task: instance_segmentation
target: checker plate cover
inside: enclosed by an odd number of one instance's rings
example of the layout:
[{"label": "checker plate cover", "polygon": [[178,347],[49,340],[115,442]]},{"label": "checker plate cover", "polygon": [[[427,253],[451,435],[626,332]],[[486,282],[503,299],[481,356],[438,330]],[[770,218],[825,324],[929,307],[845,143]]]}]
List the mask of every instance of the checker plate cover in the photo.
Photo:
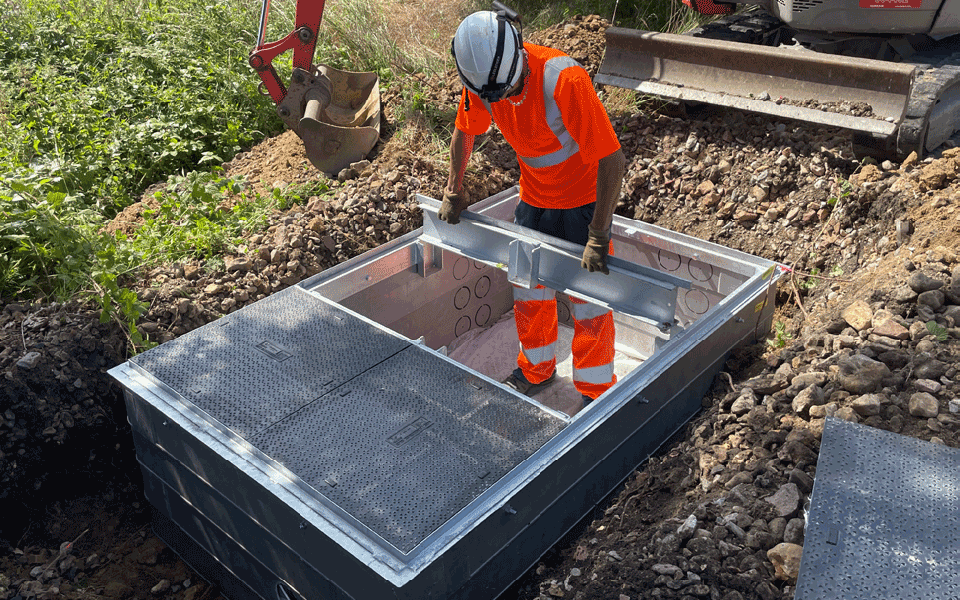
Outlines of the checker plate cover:
[{"label": "checker plate cover", "polygon": [[565,427],[564,421],[414,345],[254,437],[254,444],[400,551],[406,554]]},{"label": "checker plate cover", "polygon": [[824,429],[795,600],[960,599],[960,450],[829,417]]},{"label": "checker plate cover", "polygon": [[293,286],[135,357],[131,362],[249,442],[254,435],[410,345],[409,341],[391,335]]}]

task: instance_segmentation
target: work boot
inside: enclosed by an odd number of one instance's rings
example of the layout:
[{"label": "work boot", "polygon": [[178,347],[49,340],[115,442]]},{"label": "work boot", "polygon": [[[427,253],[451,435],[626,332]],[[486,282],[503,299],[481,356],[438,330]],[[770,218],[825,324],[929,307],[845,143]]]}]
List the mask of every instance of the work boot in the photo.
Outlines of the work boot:
[{"label": "work boot", "polygon": [[518,366],[502,383],[524,395],[531,397],[548,386],[553,383],[556,377],[556,370],[543,382],[535,384],[528,381]]}]

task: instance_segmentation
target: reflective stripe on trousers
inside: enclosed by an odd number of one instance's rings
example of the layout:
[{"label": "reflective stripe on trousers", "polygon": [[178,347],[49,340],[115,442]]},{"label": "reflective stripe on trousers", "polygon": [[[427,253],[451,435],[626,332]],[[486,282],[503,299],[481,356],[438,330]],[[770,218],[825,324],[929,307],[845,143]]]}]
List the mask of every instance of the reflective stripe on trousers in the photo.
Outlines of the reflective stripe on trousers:
[{"label": "reflective stripe on trousers", "polygon": [[520,351],[518,355],[518,364],[527,380],[534,384],[543,382],[554,372],[556,364],[555,346],[557,338],[558,322],[555,295],[555,291],[539,285],[532,290],[514,286],[514,299],[515,319],[520,345]]},{"label": "reflective stripe on trousers", "polygon": [[[617,381],[614,372],[614,341],[615,335],[612,311],[571,297],[573,318],[575,323],[574,336],[572,344],[574,385],[579,392],[595,399]],[[540,285],[531,290],[514,286],[514,301],[517,331],[520,342],[518,364],[528,381],[537,384],[547,379],[556,368],[557,314],[555,292]]]},{"label": "reflective stripe on trousers", "polygon": [[572,345],[573,363],[573,377],[576,388],[582,394],[594,399],[618,381],[614,372],[614,353],[615,330],[612,311],[570,296],[575,327]]}]

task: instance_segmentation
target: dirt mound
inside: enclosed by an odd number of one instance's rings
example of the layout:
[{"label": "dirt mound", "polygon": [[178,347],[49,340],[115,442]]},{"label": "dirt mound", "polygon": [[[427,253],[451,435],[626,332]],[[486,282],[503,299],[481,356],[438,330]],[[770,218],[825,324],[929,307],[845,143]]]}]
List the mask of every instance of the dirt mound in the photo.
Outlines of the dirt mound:
[{"label": "dirt mound", "polygon": [[[956,447],[960,442],[957,372],[960,272],[956,251],[960,229],[960,150],[917,162],[864,164],[854,159],[847,139],[834,130],[716,110],[685,113],[673,106],[639,106],[615,90],[603,90],[629,164],[618,213],[784,263],[794,271],[780,289],[776,328],[770,340],[734,355],[704,401],[704,411],[659,455],[647,462],[579,537],[559,547],[509,593],[517,598],[651,598],[788,599],[794,592],[778,547],[803,545],[802,505],[809,499],[824,417],[831,415]],[[7,548],[0,570],[0,598],[214,598],[218,596],[151,534],[120,392],[104,371],[124,360],[124,335],[87,307],[6,303],[0,314],[0,475],[0,542]],[[439,197],[448,174],[444,132],[461,91],[455,73],[443,77],[410,76],[384,93],[385,134],[372,156],[329,181],[331,192],[272,216],[268,229],[249,238],[240,255],[226,256],[219,270],[194,261],[144,272],[136,291],[151,307],[138,327],[154,340],[169,340],[420,226],[416,194]],[[297,137],[289,131],[249,150],[225,165],[226,176],[243,175],[260,193],[321,178],[307,161]],[[517,159],[495,131],[479,139],[465,183],[474,199],[481,199],[513,185],[518,177]],[[596,16],[576,18],[527,38],[569,52],[593,74],[599,65],[606,22]],[[133,232],[150,197],[115,221],[115,229]],[[416,109],[401,99],[416,90],[425,99]]]}]

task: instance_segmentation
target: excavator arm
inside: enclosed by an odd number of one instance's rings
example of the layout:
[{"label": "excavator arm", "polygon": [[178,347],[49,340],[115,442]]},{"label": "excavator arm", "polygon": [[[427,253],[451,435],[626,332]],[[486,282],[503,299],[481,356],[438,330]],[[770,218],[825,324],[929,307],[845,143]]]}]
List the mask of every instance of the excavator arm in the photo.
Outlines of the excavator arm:
[{"label": "excavator arm", "polygon": [[[379,80],[376,73],[344,71],[313,63],[319,29],[325,4],[324,0],[298,0],[294,30],[281,40],[267,43],[265,38],[271,0],[263,0],[256,47],[250,54],[249,63],[261,79],[261,92],[272,99],[284,124],[296,132],[303,142],[307,157],[318,170],[330,174],[336,173],[369,153],[379,138],[380,107]],[[285,85],[273,64],[275,57],[293,50],[293,68],[289,85]]]},{"label": "excavator arm", "polygon": [[263,0],[256,47],[249,57],[250,66],[256,70],[262,81],[262,86],[278,106],[287,95],[287,88],[283,83],[272,63],[277,56],[289,50],[293,50],[293,66],[308,72],[312,67],[318,33],[325,4],[324,0],[298,1],[295,22],[296,29],[281,40],[269,43],[265,42],[266,27],[270,8],[270,0]]}]

